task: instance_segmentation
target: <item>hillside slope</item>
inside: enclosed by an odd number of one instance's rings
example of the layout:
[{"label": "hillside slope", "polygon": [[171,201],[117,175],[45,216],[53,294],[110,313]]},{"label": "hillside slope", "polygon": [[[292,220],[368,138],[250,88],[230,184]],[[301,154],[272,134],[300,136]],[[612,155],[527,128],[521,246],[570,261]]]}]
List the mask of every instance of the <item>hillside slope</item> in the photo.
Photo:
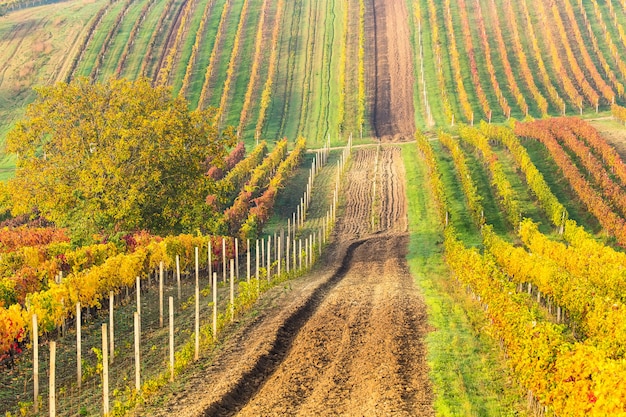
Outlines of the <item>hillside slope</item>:
[{"label": "hillside slope", "polygon": [[[457,122],[505,121],[510,117],[518,118],[606,111],[612,102],[623,103],[626,80],[626,12],[613,2],[528,0],[517,2],[509,0],[409,0],[400,3],[382,0],[319,1],[253,0],[71,0],[13,11],[0,18],[0,141],[34,96],[31,87],[84,75],[98,81],[114,76],[134,78],[142,76],[171,85],[175,94],[184,94],[192,107],[219,106],[222,125],[234,125],[249,146],[258,138],[307,137],[310,146],[318,146],[329,136],[334,144],[343,143],[351,133],[355,138],[390,137],[411,137],[415,128],[447,127]],[[0,163],[0,178],[12,175],[12,158],[4,156]]]}]

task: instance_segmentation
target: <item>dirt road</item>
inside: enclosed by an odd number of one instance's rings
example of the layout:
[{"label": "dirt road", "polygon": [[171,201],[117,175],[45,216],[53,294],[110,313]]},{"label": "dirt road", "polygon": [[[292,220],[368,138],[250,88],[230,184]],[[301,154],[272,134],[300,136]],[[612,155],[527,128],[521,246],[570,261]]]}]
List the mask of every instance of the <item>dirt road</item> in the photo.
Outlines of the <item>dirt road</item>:
[{"label": "dirt road", "polygon": [[410,39],[409,18],[406,2],[402,1],[380,0],[367,0],[366,13],[366,31],[368,50],[366,61],[368,88],[374,94],[370,99],[370,107],[373,118],[373,124],[377,135],[383,141],[392,141],[412,139],[415,129],[415,121],[413,95],[414,72]]},{"label": "dirt road", "polygon": [[428,388],[427,369],[418,358],[425,358],[420,336],[424,333],[424,309],[412,287],[412,282],[403,260],[404,252],[397,249],[406,247],[406,236],[382,237],[365,240],[348,253],[345,276],[320,304],[315,313],[299,332],[288,355],[275,372],[238,414],[242,416],[275,415],[394,415],[430,415],[430,392]]},{"label": "dirt road", "polygon": [[[334,245],[327,253],[322,270],[294,283],[291,291],[272,300],[272,306],[230,341],[208,369],[195,376],[195,389],[186,391],[161,410],[162,415],[193,416],[238,415],[242,416],[323,415],[386,416],[390,415],[423,416],[434,415],[423,342],[427,327],[425,307],[408,271],[405,258],[408,243],[404,173],[400,151],[397,147],[357,149],[346,183],[344,215],[337,226]],[[372,216],[372,200],[382,202]],[[379,197],[371,199],[375,180]]]},{"label": "dirt road", "polygon": [[[407,244],[404,180],[399,148],[382,148],[377,157],[376,147],[357,151],[347,181],[345,214],[339,225],[337,240],[348,243],[358,238],[348,249],[339,271],[341,279],[316,308],[315,312],[299,331],[287,356],[252,398],[239,412],[240,416],[279,415],[429,415],[431,394],[429,387],[422,343],[426,322],[424,305],[414,288],[405,260]],[[367,234],[371,227],[373,182],[377,158],[379,166],[376,178],[381,201],[380,220],[373,222],[381,228],[380,235]]]}]

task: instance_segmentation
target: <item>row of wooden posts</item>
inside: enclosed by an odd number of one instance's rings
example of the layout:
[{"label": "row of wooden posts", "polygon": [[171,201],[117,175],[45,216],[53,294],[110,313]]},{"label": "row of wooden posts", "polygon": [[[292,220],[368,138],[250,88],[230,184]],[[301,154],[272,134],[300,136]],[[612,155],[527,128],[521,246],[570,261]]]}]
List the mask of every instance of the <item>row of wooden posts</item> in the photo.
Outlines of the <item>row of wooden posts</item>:
[{"label": "row of wooden posts", "polygon": [[[260,291],[260,280],[264,272],[269,284],[273,271],[277,277],[282,274],[283,263],[287,273],[306,271],[312,266],[316,257],[315,250],[321,255],[322,246],[326,244],[332,227],[336,220],[336,212],[341,174],[345,168],[351,143],[350,138],[348,151],[343,153],[338,162],[338,174],[332,201],[321,226],[304,239],[295,237],[304,226],[304,222],[311,200],[312,185],[315,177],[327,162],[330,149],[330,141],[317,154],[312,165],[306,191],[292,219],[288,219],[288,227],[285,247],[282,246],[284,232],[264,239],[256,239],[256,260],[254,277],[257,281],[257,291]],[[109,295],[109,322],[102,324],[102,366],[103,412],[105,416],[110,413],[109,392],[109,364],[113,364],[115,353],[114,305],[115,295],[112,290]],[[141,391],[141,361],[140,354],[141,332],[141,279],[136,277],[136,310],[133,315],[134,331],[135,390]],[[195,247],[195,311],[194,334],[195,338],[194,361],[199,359],[200,335],[200,279],[199,248]],[[34,412],[39,412],[39,348],[37,315],[33,314],[32,322]],[[210,240],[208,246],[208,267],[209,285],[212,290],[213,311],[212,316],[212,337],[217,340],[217,327],[218,307],[217,302],[218,272],[213,270],[212,250]],[[56,341],[49,341],[49,416],[56,416],[56,389],[55,385],[56,355]],[[234,319],[235,280],[239,280],[239,241],[235,238],[235,258],[229,260],[230,271],[229,304],[231,322]],[[80,303],[76,303],[76,332],[77,384],[80,391],[82,381],[81,334],[82,309]],[[169,358],[170,380],[174,380],[175,359],[174,342],[174,297],[169,296]],[[162,261],[159,267],[159,326],[164,327],[164,266]],[[249,284],[252,277],[251,241],[246,241],[246,280]],[[178,300],[181,300],[181,280],[180,257],[176,255],[176,279]],[[226,241],[222,239],[222,276],[225,284],[227,275]],[[272,242],[274,251],[275,271],[272,266]]]},{"label": "row of wooden posts", "polygon": [[[260,280],[264,274],[269,283],[273,274],[278,277],[283,273],[282,266],[286,272],[309,270],[315,259],[314,247],[321,253],[322,245],[326,243],[328,226],[325,222],[317,233],[310,233],[306,239],[297,239],[291,245],[291,237],[287,235],[287,250],[292,253],[282,257],[281,236],[276,236],[276,263],[274,272],[272,266],[272,239],[268,237],[266,247],[264,239],[256,240],[256,267],[254,277],[257,281],[257,290],[260,290]],[[109,414],[108,365],[114,362],[115,351],[114,304],[115,297],[112,290],[109,295],[109,321],[102,324],[103,410],[105,415]],[[141,279],[136,277],[136,309],[134,313],[135,357],[135,389],[139,390],[141,386],[140,363],[141,307]],[[38,413],[39,381],[39,352],[37,315],[33,314],[32,321],[34,409]],[[200,287],[199,248],[195,247],[195,342],[194,359],[199,360],[199,344],[200,324],[199,313]],[[77,385],[80,391],[82,379],[82,346],[82,309],[79,301],[76,305],[76,331]],[[50,416],[56,415],[55,376],[56,342],[50,341],[50,371],[49,404]],[[169,296],[169,361],[172,381],[174,376],[174,296]],[[212,290],[213,302],[213,337],[217,338],[217,304],[218,272],[211,272],[212,278],[209,283]],[[230,259],[230,279],[229,304],[231,320],[234,320],[235,279],[238,274],[234,259]],[[162,261],[159,267],[159,326],[164,327],[164,266]],[[181,297],[181,285],[180,258],[176,256],[176,280],[178,301]],[[249,249],[246,254],[246,280],[249,284],[252,277],[251,253]],[[267,247],[267,251],[259,249]]]}]

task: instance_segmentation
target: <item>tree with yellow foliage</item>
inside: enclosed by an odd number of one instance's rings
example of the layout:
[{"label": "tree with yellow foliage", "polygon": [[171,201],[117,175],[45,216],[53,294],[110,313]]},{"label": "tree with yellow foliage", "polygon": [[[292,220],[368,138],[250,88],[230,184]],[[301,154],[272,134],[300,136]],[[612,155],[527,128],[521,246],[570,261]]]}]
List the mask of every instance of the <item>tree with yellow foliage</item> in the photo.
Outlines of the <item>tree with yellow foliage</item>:
[{"label": "tree with yellow foliage", "polygon": [[226,148],[235,144],[232,128],[221,134],[214,120],[215,109],[188,111],[188,103],[182,98],[173,98],[170,89],[160,86],[153,88],[147,78],[134,81],[112,79],[102,84],[92,84],[86,79],[78,79],[68,84],[63,83],[38,89],[38,99],[27,109],[26,118],[17,124],[7,137],[7,150],[18,155],[16,175],[10,184],[14,214],[37,209],[46,218],[71,229],[76,235],[86,238],[95,233],[142,229],[161,234],[210,229],[213,214],[204,201],[207,194],[213,191],[211,179],[206,176],[207,162],[220,167],[226,154]]}]

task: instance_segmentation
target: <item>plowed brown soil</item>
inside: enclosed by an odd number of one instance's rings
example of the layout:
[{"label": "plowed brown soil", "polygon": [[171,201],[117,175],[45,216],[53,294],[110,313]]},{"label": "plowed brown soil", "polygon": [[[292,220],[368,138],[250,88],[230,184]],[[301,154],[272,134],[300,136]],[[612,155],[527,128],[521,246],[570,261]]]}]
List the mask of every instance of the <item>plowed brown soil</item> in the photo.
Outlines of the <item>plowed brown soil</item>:
[{"label": "plowed brown soil", "polygon": [[400,147],[383,147],[379,161],[380,167],[380,212],[378,213],[380,230],[387,231],[405,232],[408,228],[407,221],[405,188],[404,177],[405,173],[403,164],[398,162],[402,160]]},{"label": "plowed brown soil", "polygon": [[345,200],[345,210],[341,220],[337,226],[338,231],[338,235],[345,239],[349,237],[353,239],[361,237],[370,233],[370,220],[372,205],[372,198],[374,165],[377,151],[376,148],[367,148],[359,150],[353,157],[352,167],[347,176],[346,183],[348,186],[347,198]]},{"label": "plowed brown soil", "polygon": [[315,313],[299,332],[288,355],[275,372],[238,414],[244,416],[273,415],[303,415],[429,415],[430,405],[427,371],[419,359],[425,357],[421,337],[425,321],[423,306],[412,288],[412,281],[403,260],[406,236],[368,239],[355,248],[350,257],[346,275],[318,307]]},{"label": "plowed brown soil", "polygon": [[402,1],[382,0],[368,0],[366,22],[366,26],[369,21],[370,30],[366,30],[367,43],[373,50],[365,59],[371,61],[367,67],[375,71],[374,75],[366,78],[370,84],[368,90],[374,92],[373,103],[373,122],[377,136],[383,141],[398,141],[412,139],[415,129],[413,93],[414,74],[413,70],[412,49],[410,43],[409,17],[406,2]]},{"label": "plowed brown soil", "polygon": [[[293,283],[291,291],[281,294],[275,290],[265,298],[266,307],[261,315],[242,327],[223,348],[208,369],[197,372],[191,384],[195,388],[186,390],[159,411],[158,415],[196,416],[233,415],[249,416],[320,415],[387,416],[391,415],[422,416],[434,415],[423,342],[427,327],[424,302],[414,285],[405,261],[408,240],[403,166],[399,147],[382,147],[378,157],[379,169],[375,169],[377,150],[372,148],[355,151],[345,190],[345,212],[338,225],[333,246],[327,250],[321,269]],[[374,180],[381,194],[379,231],[372,232],[372,194]]]}]

